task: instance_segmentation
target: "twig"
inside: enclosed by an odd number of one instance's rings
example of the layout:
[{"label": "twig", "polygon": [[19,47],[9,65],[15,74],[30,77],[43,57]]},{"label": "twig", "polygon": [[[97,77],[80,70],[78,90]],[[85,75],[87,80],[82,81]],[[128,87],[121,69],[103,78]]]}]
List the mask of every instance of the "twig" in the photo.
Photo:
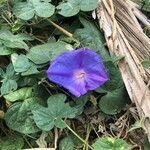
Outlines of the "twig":
[{"label": "twig", "polygon": [[[91,128],[89,124],[87,126],[87,131],[86,134],[87,132],[86,137],[85,141],[88,142],[89,136],[90,136]],[[86,145],[88,144],[84,145],[83,150],[88,150],[88,145]]]},{"label": "twig", "polygon": [[48,22],[60,31],[69,37],[73,37],[73,34],[69,32],[60,26],[55,23],[49,19],[48,18]]},{"label": "twig", "polygon": [[56,128],[54,129],[55,135],[54,148],[57,149],[58,136],[58,129]]}]

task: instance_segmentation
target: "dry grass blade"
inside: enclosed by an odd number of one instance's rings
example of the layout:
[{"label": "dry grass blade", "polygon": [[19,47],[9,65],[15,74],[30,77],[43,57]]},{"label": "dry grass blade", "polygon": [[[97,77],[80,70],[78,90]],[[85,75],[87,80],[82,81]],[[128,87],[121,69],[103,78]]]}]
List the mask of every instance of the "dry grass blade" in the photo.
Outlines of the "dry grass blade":
[{"label": "dry grass blade", "polygon": [[150,70],[144,69],[141,63],[145,58],[150,58],[150,40],[143,32],[143,30],[137,19],[138,18],[145,26],[150,25],[147,19],[135,6],[130,0],[101,0],[101,4],[97,10],[97,15],[99,20],[100,26],[103,29],[109,50],[110,54],[118,56],[124,56],[124,59],[119,62],[118,65],[124,82],[129,95],[132,102],[136,104],[140,117],[145,117],[145,125],[147,133],[150,138],[150,92],[149,87],[150,81]]}]

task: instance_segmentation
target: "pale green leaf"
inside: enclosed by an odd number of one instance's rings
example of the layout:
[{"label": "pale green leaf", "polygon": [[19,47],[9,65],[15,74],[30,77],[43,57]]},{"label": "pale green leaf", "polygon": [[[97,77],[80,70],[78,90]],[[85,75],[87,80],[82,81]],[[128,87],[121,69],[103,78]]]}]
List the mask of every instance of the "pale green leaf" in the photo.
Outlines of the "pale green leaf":
[{"label": "pale green leaf", "polygon": [[65,1],[61,3],[57,6],[57,9],[60,10],[59,13],[60,14],[66,17],[70,17],[76,15],[80,10],[83,11],[91,11],[95,9],[98,5],[98,0],[91,0],[93,1],[89,0],[69,0]]},{"label": "pale green leaf", "polygon": [[66,2],[62,3],[56,7],[58,8],[56,9],[60,10],[59,13],[60,14],[64,16],[65,17],[70,17],[76,15],[80,10],[80,5],[79,7],[80,3],[79,0],[74,1],[76,0],[69,0]]},{"label": "pale green leaf", "polygon": [[14,35],[8,30],[0,30],[0,42],[4,45],[9,48],[17,48],[26,49],[27,50],[28,49],[28,45],[23,41],[26,39],[20,38],[19,39],[19,35]]},{"label": "pale green leaf", "polygon": [[2,85],[1,86],[1,90],[0,88],[1,92],[1,95],[4,95],[9,93],[17,89],[17,84],[15,80],[9,79],[4,79]]},{"label": "pale green leaf", "polygon": [[26,2],[19,2],[14,5],[13,11],[15,15],[19,18],[24,20],[28,20],[32,18],[34,15],[34,9],[32,4],[29,0]]},{"label": "pale green leaf", "polygon": [[24,20],[28,20],[32,18],[35,14],[41,17],[49,17],[53,15],[55,10],[55,7],[47,1],[43,0],[44,1],[38,0],[28,0],[25,2],[20,2],[15,4],[13,10],[14,14],[19,18]]},{"label": "pale green leaf", "polygon": [[27,57],[25,57],[27,56],[22,54],[18,55],[17,53],[15,53],[11,55],[11,58],[13,66],[15,71],[18,72],[18,73],[27,71],[30,67],[30,63]]},{"label": "pale green leaf", "polygon": [[22,76],[26,76],[36,74],[40,73],[39,72],[37,69],[37,66],[33,63],[30,62],[30,68],[26,71],[21,73]]},{"label": "pale green leaf", "polygon": [[64,138],[60,141],[59,146],[59,150],[74,150],[74,146],[75,146],[73,142],[71,137],[69,136]]},{"label": "pale green leaf", "polygon": [[94,150],[130,150],[130,148],[128,144],[123,140],[122,139],[118,139],[107,137],[103,138],[100,138],[93,144]]},{"label": "pale green leaf", "polygon": [[9,55],[13,53],[14,53],[14,49],[13,51],[12,49],[0,44],[0,55]]},{"label": "pale green leaf", "polygon": [[13,65],[11,63],[7,66],[6,71],[5,77],[9,79],[14,77],[15,75],[15,71]]},{"label": "pale green leaf", "polygon": [[26,87],[22,88],[16,91],[10,93],[4,96],[4,98],[8,101],[13,102],[19,100],[24,100],[30,98],[34,96],[34,89],[31,87]]}]

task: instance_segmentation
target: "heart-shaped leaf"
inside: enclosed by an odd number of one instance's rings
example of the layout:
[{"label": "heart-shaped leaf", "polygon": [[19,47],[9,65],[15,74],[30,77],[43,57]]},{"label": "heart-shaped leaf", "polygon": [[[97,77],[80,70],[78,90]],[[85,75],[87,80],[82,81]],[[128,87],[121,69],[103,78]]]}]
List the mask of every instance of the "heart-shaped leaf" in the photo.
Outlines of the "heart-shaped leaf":
[{"label": "heart-shaped leaf", "polygon": [[27,99],[22,102],[17,102],[12,105],[11,106],[7,111],[5,115],[5,120],[8,127],[12,129],[21,133],[27,134],[34,133],[38,131],[39,131],[39,127],[38,129],[33,119],[33,114],[32,116],[31,110],[34,104],[37,100],[37,98],[30,98],[28,99]]},{"label": "heart-shaped leaf", "polygon": [[31,87],[24,87],[26,88],[22,88],[16,91],[10,93],[4,96],[4,97],[7,101],[14,102],[20,100],[24,100],[34,96],[34,89]]},{"label": "heart-shaped leaf", "polygon": [[41,45],[36,46],[31,48],[27,55],[28,58],[36,64],[43,64],[49,62],[53,60],[59,55],[63,52],[65,52],[65,51],[73,49],[71,45],[61,41],[57,41],[59,42],[49,43],[48,43]]},{"label": "heart-shaped leaf", "polygon": [[14,35],[8,30],[0,30],[0,42],[4,45],[9,48],[17,48],[26,49],[27,50],[28,49],[28,45],[23,41],[25,40],[30,40],[28,39],[24,39],[22,33],[21,35],[17,34],[19,35]]},{"label": "heart-shaped leaf", "polygon": [[112,115],[119,113],[123,108],[126,104],[126,97],[127,97],[125,92],[124,89],[125,88],[119,88],[121,89],[117,89],[112,92],[108,92],[106,95],[101,98],[99,102],[99,106],[102,111],[107,114]]}]

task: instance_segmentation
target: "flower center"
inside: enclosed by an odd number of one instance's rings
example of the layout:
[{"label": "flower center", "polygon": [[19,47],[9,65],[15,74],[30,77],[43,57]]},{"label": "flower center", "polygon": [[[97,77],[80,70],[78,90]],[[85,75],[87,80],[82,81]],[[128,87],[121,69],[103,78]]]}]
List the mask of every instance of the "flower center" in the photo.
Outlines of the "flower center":
[{"label": "flower center", "polygon": [[75,77],[78,79],[83,79],[85,77],[86,73],[83,71],[79,71],[75,73]]}]

